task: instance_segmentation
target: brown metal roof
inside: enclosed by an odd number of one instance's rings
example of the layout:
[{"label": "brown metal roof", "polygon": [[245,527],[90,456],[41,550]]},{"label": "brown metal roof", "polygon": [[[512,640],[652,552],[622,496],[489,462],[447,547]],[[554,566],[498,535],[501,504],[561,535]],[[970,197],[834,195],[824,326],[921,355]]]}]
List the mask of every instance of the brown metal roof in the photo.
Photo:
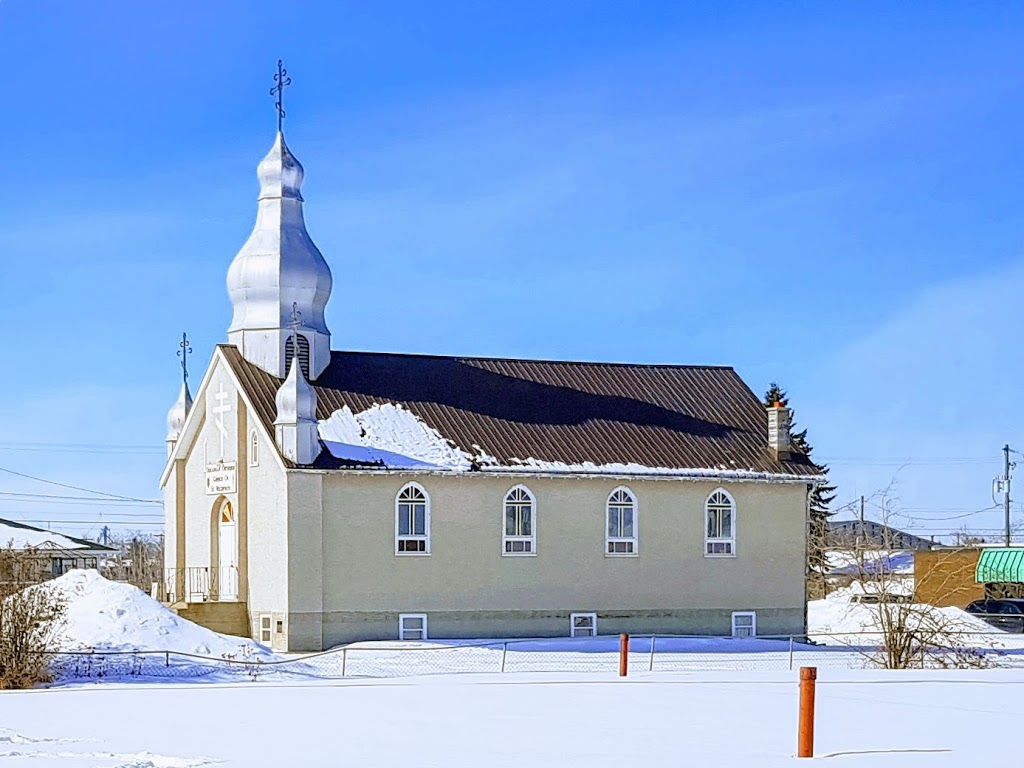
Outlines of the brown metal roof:
[{"label": "brown metal roof", "polygon": [[[731,367],[647,365],[450,357],[362,352],[332,352],[331,364],[315,381],[318,420],[347,405],[355,414],[376,404],[393,403],[402,405],[457,446],[473,454],[477,446],[505,466],[529,458],[542,461],[605,464],[627,463],[675,469],[732,469],[775,474],[817,474],[817,468],[801,454],[781,463],[767,445],[766,409]],[[222,352],[241,382],[265,427],[272,433],[275,414],[275,395],[282,381],[243,359],[234,345],[221,345]],[[324,452],[314,467],[340,467],[346,465]]]}]

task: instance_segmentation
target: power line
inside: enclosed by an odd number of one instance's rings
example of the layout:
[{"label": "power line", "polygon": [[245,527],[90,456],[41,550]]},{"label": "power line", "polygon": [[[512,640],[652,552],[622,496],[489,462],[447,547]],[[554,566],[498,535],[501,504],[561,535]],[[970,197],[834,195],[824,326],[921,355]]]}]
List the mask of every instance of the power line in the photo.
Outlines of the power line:
[{"label": "power line", "polygon": [[[109,514],[101,513],[97,515],[93,514],[92,517],[101,517],[104,519],[115,519],[119,517],[124,517],[134,520],[160,520],[164,519],[164,515],[145,515],[137,513],[124,512],[120,514],[113,512]],[[39,515],[41,510],[35,509],[6,509],[0,511],[0,517],[10,518],[11,515]],[[62,515],[75,514],[66,510],[61,510],[46,519],[55,520]],[[41,514],[47,514],[44,510]]]},{"label": "power line", "polygon": [[119,446],[63,444],[29,443],[18,443],[0,442],[0,450],[16,452],[78,453],[87,454],[121,454],[144,455],[159,455],[164,453],[165,449],[153,445],[139,446]]},{"label": "power line", "polygon": [[133,527],[136,526],[157,526],[161,527],[165,524],[162,522],[103,520],[66,520],[50,518],[45,520],[35,519],[20,519],[13,522],[37,524],[84,525],[89,525],[93,526],[98,525],[125,526]]},{"label": "power line", "polygon": [[132,507],[151,508],[152,502],[132,502],[113,499],[52,495],[11,492],[0,491],[0,503],[7,501],[19,501],[27,503],[42,503],[62,505],[107,506],[118,508]]},{"label": "power line", "polygon": [[162,450],[160,447],[152,444],[115,444],[93,443],[52,442],[30,441],[0,441],[0,446],[21,447],[58,448],[120,449],[121,450],[133,450],[137,449],[152,450]]},{"label": "power line", "polygon": [[42,483],[84,492],[96,495],[108,497],[114,499],[150,504],[161,504],[161,500],[146,499],[124,496],[58,482],[30,475],[5,468],[0,466],[0,472],[3,472]]}]

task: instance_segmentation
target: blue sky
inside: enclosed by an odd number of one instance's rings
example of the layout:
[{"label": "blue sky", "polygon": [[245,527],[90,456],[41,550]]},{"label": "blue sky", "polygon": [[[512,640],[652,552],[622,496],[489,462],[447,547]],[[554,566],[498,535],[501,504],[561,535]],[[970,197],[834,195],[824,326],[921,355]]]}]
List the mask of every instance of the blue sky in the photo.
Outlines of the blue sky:
[{"label": "blue sky", "polygon": [[[839,485],[839,504],[876,493],[889,486],[903,526],[926,533],[1001,527],[990,496],[1004,441],[1024,449],[1019,297],[1024,289],[1024,168],[1020,149],[1024,123],[1023,7],[1015,3],[876,3],[352,2],[82,3],[1,1],[0,44],[6,66],[0,195],[0,316],[7,350],[0,386],[0,467],[73,485],[154,499],[163,456],[164,416],[178,389],[176,345],[183,329],[193,338],[195,382],[231,320],[224,282],[228,264],[252,228],[256,196],[255,165],[272,143],[275,120],[269,89],[276,59],[283,56],[295,83],[286,96],[288,143],[306,166],[307,224],[336,275],[327,317],[336,348],[453,354],[733,365],[759,394],[772,379],[788,387],[798,419]],[[160,509],[0,495],[0,514],[96,535],[98,522],[153,523]],[[0,472],[0,493],[82,495]]]}]

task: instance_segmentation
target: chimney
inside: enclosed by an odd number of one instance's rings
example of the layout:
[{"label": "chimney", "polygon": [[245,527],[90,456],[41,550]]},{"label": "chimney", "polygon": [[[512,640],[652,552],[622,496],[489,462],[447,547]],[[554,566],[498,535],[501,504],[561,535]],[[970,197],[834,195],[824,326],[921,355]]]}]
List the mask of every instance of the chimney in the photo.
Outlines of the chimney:
[{"label": "chimney", "polygon": [[769,448],[774,451],[779,460],[789,460],[791,450],[790,425],[791,411],[779,402],[775,403],[767,408],[768,418],[768,440]]}]

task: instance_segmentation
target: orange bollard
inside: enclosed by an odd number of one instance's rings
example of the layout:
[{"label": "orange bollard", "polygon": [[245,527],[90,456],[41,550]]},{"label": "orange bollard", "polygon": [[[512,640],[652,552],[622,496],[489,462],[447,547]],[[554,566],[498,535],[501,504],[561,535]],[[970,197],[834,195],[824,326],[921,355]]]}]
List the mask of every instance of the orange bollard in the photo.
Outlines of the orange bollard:
[{"label": "orange bollard", "polygon": [[816,667],[800,667],[800,676],[799,726],[798,733],[798,758],[813,757],[815,703]]},{"label": "orange bollard", "polygon": [[624,677],[627,676],[628,670],[628,653],[629,635],[624,633],[620,635],[620,654],[619,675]]}]

